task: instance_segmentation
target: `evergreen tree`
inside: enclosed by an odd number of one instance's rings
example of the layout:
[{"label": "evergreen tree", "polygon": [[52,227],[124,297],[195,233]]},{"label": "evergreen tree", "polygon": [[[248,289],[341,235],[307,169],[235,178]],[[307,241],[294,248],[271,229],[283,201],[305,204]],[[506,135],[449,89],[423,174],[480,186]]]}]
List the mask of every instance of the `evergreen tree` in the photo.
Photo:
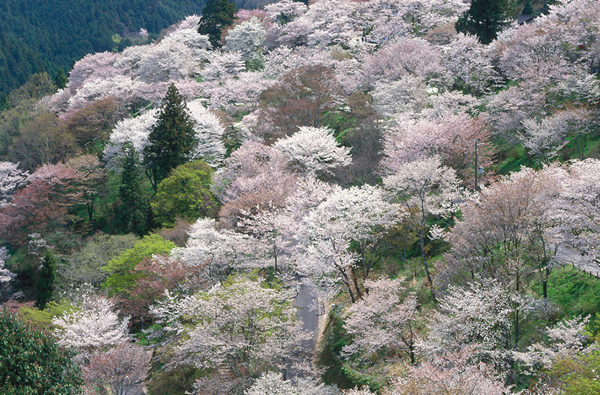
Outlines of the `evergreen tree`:
[{"label": "evergreen tree", "polygon": [[126,233],[131,232],[141,235],[146,234],[151,227],[152,222],[150,206],[150,199],[148,191],[144,184],[144,178],[140,166],[137,154],[133,146],[129,144],[125,147],[126,153],[122,174],[122,181],[119,190],[120,201],[115,211],[117,215],[116,221],[116,225],[119,230]]},{"label": "evergreen tree", "polygon": [[58,72],[55,79],[56,86],[60,89],[62,89],[66,87],[68,80],[68,79],[64,72],[62,68],[58,70]]},{"label": "evergreen tree", "polygon": [[56,277],[56,259],[50,251],[47,251],[43,259],[41,269],[40,267],[39,276],[36,284],[38,289],[38,293],[36,299],[36,305],[40,310],[44,310],[47,304],[51,299],[54,286],[54,282]]},{"label": "evergreen tree", "polygon": [[171,84],[164,99],[155,125],[149,136],[149,143],[144,150],[144,159],[147,173],[155,193],[161,181],[168,176],[172,169],[187,162],[191,151],[197,143],[194,128],[194,123],[187,109],[184,99],[175,86]]},{"label": "evergreen tree", "polygon": [[222,29],[232,25],[237,11],[236,6],[229,0],[209,0],[202,12],[202,17],[199,24],[198,33],[209,36],[209,40],[214,49],[222,46],[219,42]]},{"label": "evergreen tree", "polygon": [[470,8],[462,15],[461,15],[456,23],[456,30],[459,32],[477,35],[481,44],[488,44],[494,40],[499,32],[510,23],[510,19],[511,15],[514,10],[514,5],[512,0],[472,0]]},{"label": "evergreen tree", "polygon": [[17,395],[36,394],[74,395],[83,393],[82,388],[83,382],[79,365],[73,360],[74,352],[60,347],[52,336],[24,322],[13,313],[0,309],[0,388],[3,394]]},{"label": "evergreen tree", "polygon": [[524,15],[530,15],[534,14],[534,10],[530,1],[531,0],[527,0],[524,6],[522,13]]}]

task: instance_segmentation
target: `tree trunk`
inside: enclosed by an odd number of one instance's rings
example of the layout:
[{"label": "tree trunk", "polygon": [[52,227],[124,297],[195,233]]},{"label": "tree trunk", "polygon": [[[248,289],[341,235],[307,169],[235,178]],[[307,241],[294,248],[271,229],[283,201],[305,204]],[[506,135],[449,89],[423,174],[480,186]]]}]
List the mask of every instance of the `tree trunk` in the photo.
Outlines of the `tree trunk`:
[{"label": "tree trunk", "polygon": [[437,304],[437,300],[436,298],[432,280],[428,265],[427,259],[426,256],[424,249],[424,237],[422,228],[419,232],[420,246],[421,248],[422,260],[425,270],[427,278],[431,288],[431,296],[434,303]]}]

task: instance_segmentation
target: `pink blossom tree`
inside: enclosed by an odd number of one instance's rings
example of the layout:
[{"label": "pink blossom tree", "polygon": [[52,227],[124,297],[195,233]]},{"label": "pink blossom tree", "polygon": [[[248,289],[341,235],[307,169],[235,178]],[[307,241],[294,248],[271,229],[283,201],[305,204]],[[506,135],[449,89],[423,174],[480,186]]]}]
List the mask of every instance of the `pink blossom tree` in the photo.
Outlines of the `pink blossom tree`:
[{"label": "pink blossom tree", "polygon": [[353,336],[352,344],[344,347],[343,352],[347,356],[359,354],[366,358],[370,355],[381,351],[391,354],[401,351],[409,357],[412,364],[416,363],[415,354],[417,335],[415,328],[415,322],[418,303],[415,294],[407,291],[404,285],[404,278],[394,280],[382,279],[376,281],[365,280],[365,287],[368,291],[361,300],[351,306],[347,311],[348,317],[344,323],[344,328],[348,334]]},{"label": "pink blossom tree", "polygon": [[108,351],[94,354],[89,357],[89,362],[82,367],[82,374],[86,384],[86,390],[92,393],[96,393],[96,388],[106,391],[107,387],[114,395],[126,395],[143,386],[151,366],[152,352],[140,346],[126,342],[122,342],[114,349]]},{"label": "pink blossom tree", "polygon": [[[232,380],[245,379],[272,369],[278,370],[283,368],[293,351],[297,349],[304,337],[301,331],[301,324],[295,317],[296,311],[290,302],[292,292],[282,289],[270,288],[258,281],[242,277],[231,278],[221,286],[217,286],[210,291],[200,293],[178,300],[169,295],[166,301],[158,304],[153,310],[157,318],[163,322],[167,331],[175,334],[180,339],[174,349],[176,355],[171,365],[188,364],[204,370],[217,370],[223,368],[230,372]],[[194,322],[189,326],[183,322]]]},{"label": "pink blossom tree", "polygon": [[454,170],[442,165],[438,157],[412,161],[402,165],[383,180],[385,187],[393,193],[396,199],[405,210],[407,214],[405,219],[418,234],[421,251],[422,260],[431,289],[432,296],[435,302],[435,294],[433,288],[433,283],[425,250],[425,237],[427,233],[427,221],[434,216],[444,216],[452,213],[458,208],[451,203],[460,196],[459,184]]},{"label": "pink blossom tree", "polygon": [[[336,191],[309,213],[305,220],[302,254],[297,258],[299,268],[304,272],[319,276],[329,274],[340,280],[346,287],[353,302],[360,300],[362,293],[358,278],[359,273],[363,279],[367,279],[375,260],[375,252],[386,229],[394,224],[398,218],[398,209],[386,201],[382,189],[366,185]],[[358,246],[357,252],[350,248],[350,242],[355,242]]]}]

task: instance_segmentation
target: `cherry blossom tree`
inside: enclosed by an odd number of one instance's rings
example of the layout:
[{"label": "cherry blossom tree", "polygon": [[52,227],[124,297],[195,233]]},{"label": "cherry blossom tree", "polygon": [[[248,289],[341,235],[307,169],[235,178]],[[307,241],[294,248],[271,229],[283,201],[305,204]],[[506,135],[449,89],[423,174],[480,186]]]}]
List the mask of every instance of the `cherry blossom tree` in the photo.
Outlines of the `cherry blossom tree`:
[{"label": "cherry blossom tree", "polygon": [[218,229],[215,219],[200,218],[190,227],[188,240],[185,247],[172,249],[172,256],[181,259],[188,267],[202,267],[206,265],[209,278],[214,282],[223,280],[237,267],[251,266],[255,259],[252,242],[247,236],[225,229]]},{"label": "cherry blossom tree", "polygon": [[245,141],[241,147],[225,160],[225,166],[215,173],[213,177],[213,189],[216,195],[224,204],[220,213],[221,221],[231,227],[237,226],[240,219],[270,207],[274,209],[284,207],[286,198],[294,191],[297,179],[295,175],[287,171],[287,159],[284,154],[271,147],[253,141]]},{"label": "cherry blossom tree", "polygon": [[28,175],[27,171],[18,168],[18,163],[15,163],[4,161],[0,162],[0,207],[10,201],[11,196],[21,188],[26,185],[26,180]]},{"label": "cherry blossom tree", "polygon": [[80,307],[53,319],[52,324],[56,327],[55,334],[59,340],[59,344],[68,345],[89,353],[96,350],[103,350],[119,344],[128,339],[128,318],[119,319],[117,312],[113,311],[116,303],[103,297],[93,297],[85,300]]},{"label": "cherry blossom tree", "polygon": [[141,347],[127,342],[122,342],[115,348],[109,351],[94,354],[89,357],[89,362],[82,367],[82,374],[87,387],[86,389],[92,393],[96,393],[95,388],[100,388],[104,390],[108,387],[113,395],[125,395],[132,394],[142,386],[146,378],[151,367],[152,352]]},{"label": "cherry blossom tree", "polygon": [[[393,225],[398,220],[398,209],[384,199],[383,191],[376,187],[365,185],[364,186],[335,191],[323,202],[310,212],[305,220],[305,234],[303,240],[303,253],[297,258],[299,270],[314,275],[332,274],[345,285],[353,302],[360,300],[362,293],[358,279],[358,270],[363,279],[367,279],[375,260],[375,252],[386,228]],[[355,242],[359,247],[355,250],[351,249],[351,242]]]},{"label": "cherry blossom tree", "polygon": [[462,218],[449,232],[447,239],[453,247],[447,257],[447,267],[440,272],[459,273],[462,269],[464,275],[470,272],[472,278],[475,273],[494,278],[521,293],[527,280],[538,276],[542,284],[544,297],[547,297],[547,282],[553,267],[553,258],[556,253],[556,226],[560,223],[552,217],[556,196],[559,192],[554,167],[541,172],[526,168],[482,190],[476,201],[468,202],[461,208]]},{"label": "cherry blossom tree", "polygon": [[197,143],[190,155],[191,159],[196,160],[201,160],[213,167],[217,167],[221,165],[226,153],[226,149],[223,142],[224,134],[225,130],[219,119],[213,112],[206,110],[199,99],[187,103],[187,107],[191,116],[194,121],[194,132]]},{"label": "cherry blossom tree", "polygon": [[599,183],[600,161],[596,159],[588,159],[584,161],[576,161],[571,164],[565,177],[561,179],[561,188],[556,208],[552,215],[560,222],[559,231],[560,238],[567,246],[577,249],[590,260],[600,256],[599,246],[600,242],[600,216],[599,209],[600,194]]},{"label": "cherry blossom tree", "polygon": [[396,43],[384,47],[371,55],[366,57],[363,72],[366,86],[373,86],[376,81],[382,80],[387,82],[396,80],[407,75],[411,75],[424,78],[434,76],[442,71],[440,64],[440,56],[439,51],[426,41],[421,39],[412,39],[406,38]]},{"label": "cherry blossom tree", "polygon": [[350,149],[339,145],[333,136],[333,131],[328,128],[300,127],[298,132],[291,136],[279,140],[272,146],[276,149],[284,153],[289,159],[291,167],[296,170],[309,176],[314,176],[318,173],[321,174],[339,166],[348,166],[351,162]]},{"label": "cherry blossom tree", "polygon": [[173,80],[178,80],[194,76],[199,72],[199,68],[194,56],[194,52],[186,45],[182,42],[169,39],[154,45],[146,46],[145,50],[140,59],[136,75],[142,81],[147,83],[166,82]]},{"label": "cherry blossom tree", "polygon": [[[303,338],[300,322],[295,318],[296,312],[290,301],[292,297],[291,292],[283,289],[270,288],[258,281],[243,277],[231,278],[221,286],[217,286],[210,291],[197,294],[178,300],[168,295],[166,301],[155,306],[154,313],[165,325],[165,329],[176,334],[181,333],[180,342],[175,347],[176,358],[170,364],[188,364],[198,368],[215,370],[225,367],[231,374],[233,379],[243,379],[273,369],[282,369]],[[183,325],[184,318],[187,322],[192,319],[193,325]]]},{"label": "cherry blossom tree", "polygon": [[395,169],[400,167],[404,164],[419,159],[424,159],[438,156],[444,165],[453,168],[467,185],[472,182],[475,165],[475,144],[477,144],[478,166],[484,168],[490,165],[492,155],[487,127],[487,123],[481,118],[475,118],[463,113],[458,115],[449,114],[434,120],[424,118],[416,120],[406,119],[399,120],[397,126],[385,135],[384,151],[385,157],[382,162],[383,166],[389,169]]},{"label": "cherry blossom tree", "polygon": [[76,203],[81,194],[74,186],[80,177],[76,170],[61,164],[55,165],[47,164],[39,168],[27,178],[28,185],[13,195],[10,203],[6,204],[0,208],[0,232],[3,238],[14,245],[21,245],[27,242],[27,234],[36,232],[43,233],[66,224],[70,217],[68,211],[69,207]]},{"label": "cherry blossom tree", "polygon": [[393,193],[398,201],[405,209],[407,214],[406,219],[417,232],[421,249],[422,260],[429,283],[432,287],[432,296],[435,301],[435,295],[433,289],[433,283],[425,251],[425,236],[427,232],[427,221],[434,216],[444,216],[454,212],[457,208],[452,205],[452,201],[460,196],[458,181],[454,170],[442,165],[439,158],[435,157],[421,160],[416,160],[400,166],[390,175],[383,179],[385,187]]},{"label": "cherry blossom tree", "polygon": [[158,113],[158,109],[154,109],[146,112],[134,118],[127,118],[117,123],[110,136],[109,143],[105,149],[103,157],[109,169],[116,170],[122,167],[122,162],[124,158],[126,145],[131,143],[136,153],[141,154],[148,143],[148,137],[156,121],[156,117]]},{"label": "cherry blossom tree", "polygon": [[449,87],[462,90],[467,93],[479,96],[487,93],[501,82],[493,66],[491,54],[487,46],[479,43],[477,37],[460,33],[447,45],[442,47],[441,63],[445,71],[445,78]]},{"label": "cherry blossom tree", "polygon": [[477,362],[475,356],[475,347],[464,347],[460,351],[435,354],[432,359],[421,362],[419,366],[410,366],[408,376],[393,381],[392,394],[397,395],[454,394],[459,395],[482,394],[499,395],[506,394],[510,387],[505,387],[503,379],[496,374],[494,367],[482,362]]},{"label": "cherry blossom tree", "polygon": [[545,344],[539,342],[529,346],[525,352],[513,352],[515,358],[529,368],[535,370],[543,368],[548,369],[552,368],[557,359],[570,358],[576,357],[584,348],[589,339],[586,331],[586,327],[589,322],[589,318],[576,317],[571,319],[567,319],[545,329],[549,342]]},{"label": "cherry blossom tree", "polygon": [[115,74],[114,64],[118,58],[118,54],[110,52],[101,52],[87,55],[76,63],[69,74],[69,83],[67,84],[67,88],[72,95],[80,88],[81,88],[84,82],[93,78],[102,79],[114,76]]},{"label": "cherry blossom tree", "polygon": [[535,157],[541,157],[542,163],[548,163],[553,157],[557,156],[559,151],[569,143],[567,137],[572,137],[577,148],[579,159],[583,159],[583,146],[586,140],[585,137],[590,132],[593,127],[594,121],[594,114],[585,108],[570,108],[556,113],[539,121],[532,119],[523,120],[525,130],[519,137],[524,145]]},{"label": "cherry blossom tree", "polygon": [[422,77],[417,76],[407,75],[395,81],[389,81],[385,80],[376,82],[373,89],[372,94],[374,105],[379,114],[385,117],[398,117],[398,115],[405,113],[419,113],[428,105],[428,89]]},{"label": "cherry blossom tree", "polygon": [[0,283],[4,283],[9,282],[17,276],[5,267],[5,262],[10,258],[10,254],[8,253],[8,249],[5,247],[0,247]]},{"label": "cherry blossom tree", "polygon": [[337,387],[317,383],[309,378],[297,378],[293,381],[284,379],[281,374],[271,372],[267,372],[253,382],[252,386],[245,392],[245,395],[339,395],[341,393]]},{"label": "cherry blossom tree", "polygon": [[[278,29],[277,35],[279,43],[283,45],[294,46],[302,45],[315,46],[326,46],[332,44],[343,44],[353,31],[351,14],[358,7],[355,3],[337,0],[331,1],[318,1],[311,5],[306,12],[287,23],[282,25],[277,25]],[[300,6],[297,9],[285,10],[290,14],[301,11]]]},{"label": "cherry blossom tree", "polygon": [[226,43],[223,49],[234,52],[240,51],[242,60],[246,61],[246,67],[250,69],[254,69],[259,67],[262,60],[262,47],[266,37],[266,32],[258,18],[255,17],[238,25],[229,31],[225,39]]},{"label": "cherry blossom tree", "polygon": [[483,360],[501,371],[510,370],[514,361],[512,351],[518,349],[522,344],[520,327],[526,319],[533,316],[544,305],[539,305],[532,297],[518,293],[509,289],[494,279],[480,279],[479,281],[469,283],[464,287],[450,286],[446,295],[442,297],[439,303],[440,312],[433,317],[429,329],[429,337],[420,344],[419,348],[426,354],[461,351],[464,347],[474,346]]},{"label": "cherry blossom tree", "polygon": [[415,344],[417,340],[417,334],[414,327],[418,304],[415,293],[408,293],[403,283],[404,278],[394,280],[382,279],[376,281],[365,280],[365,287],[368,291],[361,300],[351,306],[347,311],[348,317],[344,323],[344,328],[348,334],[354,336],[351,344],[344,347],[343,353],[347,355],[362,354],[365,358],[374,353],[382,351],[391,354],[400,351],[404,353],[409,357],[412,364],[416,364],[415,353]]}]

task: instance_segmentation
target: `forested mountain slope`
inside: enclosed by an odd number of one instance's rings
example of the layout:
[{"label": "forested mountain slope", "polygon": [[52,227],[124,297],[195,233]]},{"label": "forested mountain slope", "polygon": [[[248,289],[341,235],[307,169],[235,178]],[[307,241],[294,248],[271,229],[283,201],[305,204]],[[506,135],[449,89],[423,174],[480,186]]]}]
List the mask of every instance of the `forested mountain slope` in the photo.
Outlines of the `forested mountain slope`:
[{"label": "forested mountain slope", "polygon": [[[0,4],[0,91],[5,93],[24,84],[29,76],[37,71],[45,70],[54,76],[60,67],[66,71],[70,69],[75,61],[89,53],[106,51],[125,46],[128,40],[142,39],[139,35],[140,29],[145,29],[152,35],[157,35],[163,29],[190,14],[199,14],[205,4],[204,0],[63,0],[37,0],[33,1],[19,0],[3,0]],[[115,33],[124,38],[119,42],[119,38],[113,41]]]},{"label": "forested mountain slope", "polygon": [[[46,73],[37,73],[9,96],[10,107],[0,112],[0,306],[47,330],[44,336],[81,354],[72,374],[54,378],[71,384],[74,393],[122,393],[123,385],[144,384],[150,394],[190,395],[430,395],[574,395],[599,393],[596,380],[600,357],[600,275],[578,270],[580,262],[600,270],[600,6],[599,0],[565,0],[550,6],[529,24],[517,25],[509,0],[492,0],[508,10],[499,19],[496,12],[480,12],[487,0],[350,0],[278,1],[261,9],[235,11],[226,0],[216,0],[224,14],[190,15],[145,44],[86,55],[76,62],[60,90]],[[21,351],[17,344],[0,354],[0,366],[9,366],[23,354],[37,358],[21,364],[35,373],[51,348]],[[324,322],[315,359],[306,344],[315,334],[303,332],[303,312]],[[16,317],[0,313],[0,323],[28,336]],[[0,368],[0,389],[11,388],[13,377]],[[306,286],[315,290],[311,303],[298,303]],[[202,35],[198,26],[229,19],[232,25],[216,22]],[[70,352],[50,352],[57,361]]]}]

